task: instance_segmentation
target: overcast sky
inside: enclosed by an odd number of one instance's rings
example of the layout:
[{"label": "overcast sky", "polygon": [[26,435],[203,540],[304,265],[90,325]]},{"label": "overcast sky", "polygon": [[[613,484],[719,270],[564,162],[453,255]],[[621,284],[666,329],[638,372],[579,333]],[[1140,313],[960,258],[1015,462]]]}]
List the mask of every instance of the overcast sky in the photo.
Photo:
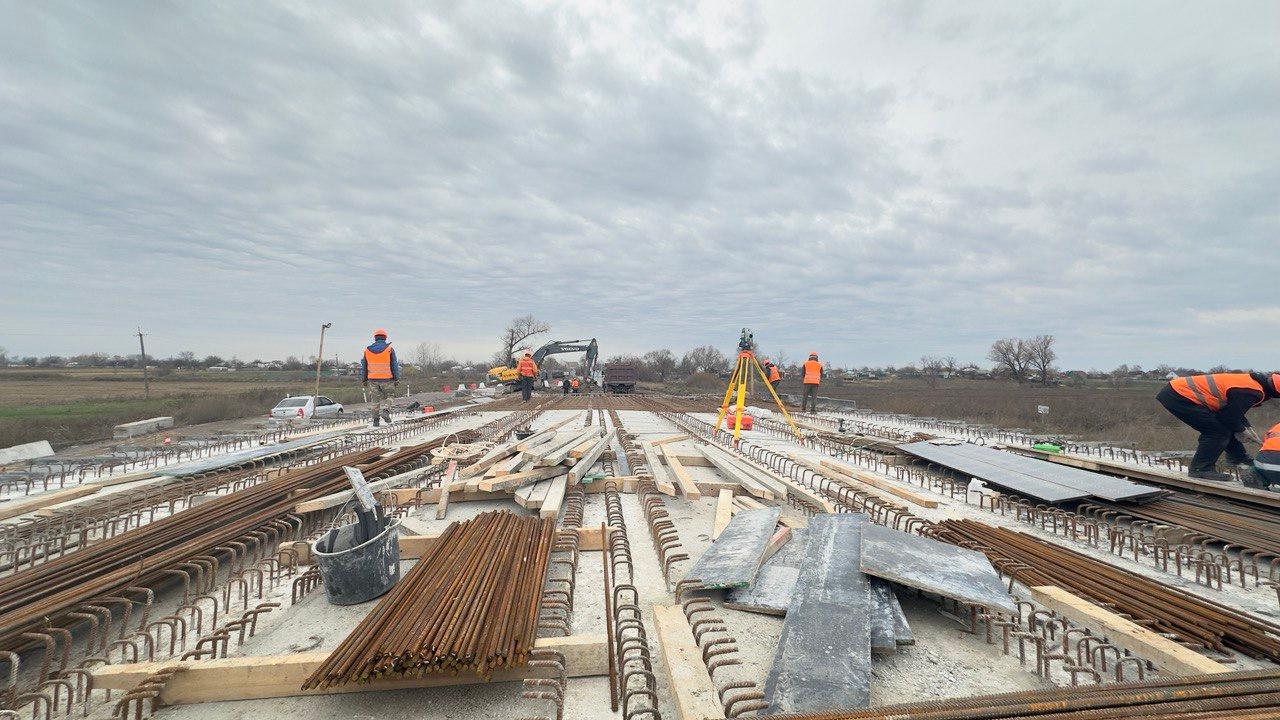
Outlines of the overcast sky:
[{"label": "overcast sky", "polygon": [[927,353],[981,361],[993,338],[1054,333],[1064,367],[1112,367],[1120,363],[1280,367],[1280,2],[868,2],[660,3],[245,2],[241,3],[16,2],[0,4],[0,346],[21,354],[136,351],[135,327],[149,332],[148,351],[164,357],[185,350],[251,359],[313,354],[319,324],[334,322],[325,353],[353,358],[373,328],[385,325],[399,348],[431,340],[458,357],[487,358],[510,317],[531,312],[553,324],[552,338],[598,337],[605,355],[712,343],[731,352],[740,326],[751,326],[765,351],[818,352],[837,364],[908,363]]}]

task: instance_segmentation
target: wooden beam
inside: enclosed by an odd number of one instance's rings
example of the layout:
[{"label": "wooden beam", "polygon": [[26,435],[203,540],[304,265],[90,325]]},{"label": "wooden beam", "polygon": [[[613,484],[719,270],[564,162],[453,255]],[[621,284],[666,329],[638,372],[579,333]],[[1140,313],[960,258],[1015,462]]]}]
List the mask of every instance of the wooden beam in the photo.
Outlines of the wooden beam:
[{"label": "wooden beam", "polygon": [[1162,672],[1181,676],[1231,672],[1230,668],[1206,656],[1166,638],[1111,611],[1073,594],[1058,586],[1029,587],[1032,600],[1046,608],[1057,612],[1075,622],[1106,635],[1112,643],[1152,662]]},{"label": "wooden beam", "polygon": [[498,446],[492,449],[483,456],[476,462],[462,470],[461,477],[466,478],[477,476],[482,474],[494,465],[511,455],[517,452],[514,444],[507,444]]},{"label": "wooden beam", "polygon": [[711,536],[713,540],[719,537],[721,533],[731,520],[733,513],[733,499],[734,495],[732,490],[725,489],[719,491],[715,512]]},{"label": "wooden beam", "polygon": [[874,487],[925,508],[936,508],[941,503],[936,499],[913,491],[872,473],[832,460],[821,460],[821,467],[836,471],[847,477],[832,478],[837,480],[850,479],[860,483]]},{"label": "wooden beam", "polygon": [[675,485],[668,474],[667,469],[659,458],[659,453],[646,441],[642,441],[637,444],[644,456],[657,490],[664,495],[676,496]]},{"label": "wooden beam", "polygon": [[0,503],[0,519],[8,519],[32,512],[36,512],[57,504],[70,501],[100,492],[101,486],[83,485],[27,496],[18,500]]},{"label": "wooden beam", "polygon": [[[328,658],[329,652],[305,652],[296,654],[208,659],[187,662],[175,661],[106,665],[100,666],[94,670],[93,681],[95,689],[129,690],[162,668],[183,667],[182,671],[174,674],[165,684],[158,700],[166,705],[362,692],[475,684],[487,681],[475,673],[449,674],[435,673],[419,677],[377,680],[369,683],[356,683],[330,688],[305,691],[300,689],[303,683]],[[535,648],[554,650],[564,654],[566,674],[570,677],[600,676],[608,673],[606,640],[604,634],[538,638]],[[523,667],[495,670],[489,682],[507,682],[536,677],[552,677],[551,669]]]},{"label": "wooden beam", "polygon": [[562,427],[576,420],[581,419],[581,415],[575,413],[569,417],[552,425],[517,443],[516,449],[522,451],[527,450],[535,444],[542,442]]},{"label": "wooden beam", "polygon": [[558,466],[550,466],[511,474],[499,478],[481,481],[478,485],[478,490],[482,492],[489,492],[519,488],[521,485],[551,478],[565,473],[568,469]]},{"label": "wooden beam", "polygon": [[[746,509],[757,509],[771,506],[760,502],[756,499],[744,496],[735,496],[733,501],[734,505],[733,512],[736,514],[739,510]],[[807,528],[808,524],[807,518],[802,516],[792,516],[782,515],[779,519],[779,524],[789,528],[800,529]]]},{"label": "wooden beam", "polygon": [[442,475],[441,492],[436,511],[436,519],[440,520],[446,517],[448,506],[449,494],[454,483],[457,482],[457,460],[450,460],[448,465]]},{"label": "wooden beam", "polygon": [[660,449],[666,458],[668,466],[675,478],[681,493],[687,499],[692,501],[701,500],[701,492],[692,478],[682,464],[675,455],[667,452],[668,448],[664,446]]},{"label": "wooden beam", "polygon": [[778,528],[765,547],[761,560],[761,564],[768,561],[771,557],[779,551],[783,545],[791,539],[792,528],[785,526]]},{"label": "wooden beam", "polygon": [[562,475],[551,480],[545,497],[540,507],[540,518],[557,519],[566,493],[568,482],[567,476]]},{"label": "wooden beam", "polygon": [[720,472],[738,481],[748,493],[763,500],[772,500],[786,496],[786,489],[769,478],[761,476],[757,469],[732,454],[713,445],[698,445],[698,449]]},{"label": "wooden beam", "polygon": [[582,478],[589,473],[591,469],[597,462],[599,457],[609,445],[611,437],[603,437],[598,439],[592,447],[578,459],[569,472],[568,479],[571,484],[581,483]]},{"label": "wooden beam", "polygon": [[689,435],[685,434],[679,434],[655,440],[649,441],[655,448],[670,443],[677,442],[683,440],[689,439]]},{"label": "wooden beam", "polygon": [[[294,512],[300,514],[338,507],[351,500],[354,495],[354,490],[344,490],[342,491],[299,503],[294,508]],[[419,468],[412,471],[368,483],[371,492],[380,492],[401,485],[407,484],[424,475],[431,468]]]},{"label": "wooden beam", "polygon": [[658,637],[658,645],[662,652],[669,679],[669,690],[679,720],[725,720],[724,710],[718,698],[717,690],[702,659],[702,653],[695,641],[687,620],[679,606],[665,606],[655,605],[652,610]]},{"label": "wooden beam", "polygon": [[533,510],[539,509],[547,495],[550,488],[551,480],[542,480],[524,486],[515,491],[514,498],[515,502],[523,508]]},{"label": "wooden beam", "polygon": [[542,454],[541,458],[535,463],[540,466],[548,466],[557,465],[569,459],[569,453],[582,441],[593,438],[599,438],[599,428],[588,428],[567,440],[546,453]]},{"label": "wooden beam", "polygon": [[483,475],[484,478],[489,478],[503,476],[515,472],[517,467],[524,461],[524,453],[518,452],[506,458],[505,458],[491,466]]}]

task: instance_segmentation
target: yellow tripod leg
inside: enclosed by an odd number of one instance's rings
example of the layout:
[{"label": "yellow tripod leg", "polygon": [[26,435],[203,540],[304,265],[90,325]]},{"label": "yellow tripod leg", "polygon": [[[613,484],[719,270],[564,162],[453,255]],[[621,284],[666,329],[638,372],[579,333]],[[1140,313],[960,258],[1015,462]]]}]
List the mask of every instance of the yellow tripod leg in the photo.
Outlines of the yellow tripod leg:
[{"label": "yellow tripod leg", "polygon": [[769,392],[789,425],[798,439],[803,439],[801,432],[777,394],[772,384],[768,382],[767,376],[765,374],[762,367],[756,359],[753,357],[750,359],[754,362],[755,368],[769,390]]},{"label": "yellow tripod leg", "polygon": [[734,431],[734,444],[737,445],[741,434],[743,413],[744,411],[746,384],[745,380],[749,375],[749,368],[748,363],[755,358],[751,356],[739,358],[739,366],[741,378],[738,385],[736,417],[736,421]]},{"label": "yellow tripod leg", "polygon": [[735,387],[735,380],[737,379],[740,367],[740,365],[735,368],[731,377],[716,421],[715,428],[718,431],[728,411],[729,403]]}]

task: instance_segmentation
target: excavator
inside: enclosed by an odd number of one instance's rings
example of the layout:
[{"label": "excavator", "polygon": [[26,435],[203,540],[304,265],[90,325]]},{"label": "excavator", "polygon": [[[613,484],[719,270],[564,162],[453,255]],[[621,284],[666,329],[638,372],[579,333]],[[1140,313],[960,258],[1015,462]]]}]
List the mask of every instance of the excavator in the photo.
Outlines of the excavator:
[{"label": "excavator", "polygon": [[[532,353],[533,359],[540,369],[544,360],[548,355],[571,353],[585,353],[584,364],[587,377],[591,377],[594,373],[598,357],[598,345],[595,338],[578,340],[554,340],[545,344]],[[487,374],[488,381],[511,385],[518,384],[519,378],[515,366],[497,366],[490,369]],[[546,371],[539,371],[542,379],[546,379]]]}]

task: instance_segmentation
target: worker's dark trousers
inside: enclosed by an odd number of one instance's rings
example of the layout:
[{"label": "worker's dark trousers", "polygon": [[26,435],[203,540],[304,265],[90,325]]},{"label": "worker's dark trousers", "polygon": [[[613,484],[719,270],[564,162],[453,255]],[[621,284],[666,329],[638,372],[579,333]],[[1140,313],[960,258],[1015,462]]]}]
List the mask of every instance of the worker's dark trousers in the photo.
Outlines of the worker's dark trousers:
[{"label": "worker's dark trousers", "polygon": [[1257,473],[1264,482],[1264,489],[1269,485],[1280,485],[1280,451],[1272,450],[1264,450],[1257,453],[1254,462],[1254,466]]},{"label": "worker's dark trousers", "polygon": [[802,411],[807,409],[811,412],[816,412],[816,405],[817,393],[820,386],[817,384],[804,384],[804,387],[801,406]]},{"label": "worker's dark trousers", "polygon": [[780,389],[781,380],[777,380],[770,383],[773,389],[774,394],[777,394],[781,392]]},{"label": "worker's dark trousers", "polygon": [[1157,395],[1157,400],[1172,414],[1184,423],[1200,432],[1200,437],[1196,451],[1189,465],[1190,471],[1206,471],[1214,469],[1220,456],[1225,452],[1229,461],[1236,464],[1249,463],[1250,459],[1247,451],[1241,442],[1237,440],[1231,429],[1221,422],[1216,413],[1183,397],[1169,386],[1165,386]]},{"label": "worker's dark trousers", "polygon": [[534,378],[530,376],[522,376],[520,380],[522,396],[523,400],[526,401],[530,400],[532,395]]},{"label": "worker's dark trousers", "polygon": [[563,395],[568,395],[570,390],[569,386],[563,386],[562,391],[563,389]]}]

